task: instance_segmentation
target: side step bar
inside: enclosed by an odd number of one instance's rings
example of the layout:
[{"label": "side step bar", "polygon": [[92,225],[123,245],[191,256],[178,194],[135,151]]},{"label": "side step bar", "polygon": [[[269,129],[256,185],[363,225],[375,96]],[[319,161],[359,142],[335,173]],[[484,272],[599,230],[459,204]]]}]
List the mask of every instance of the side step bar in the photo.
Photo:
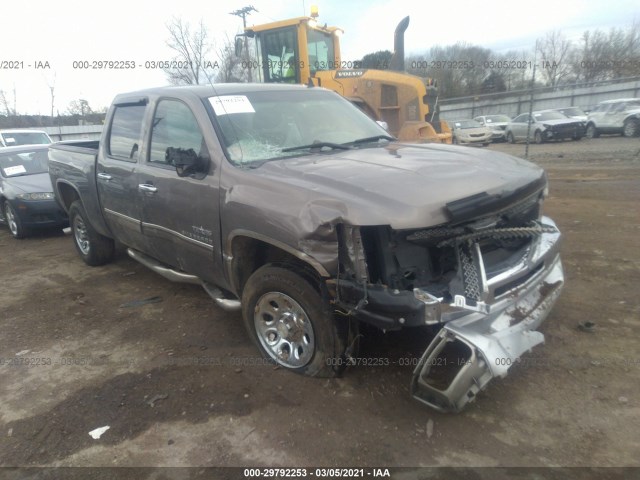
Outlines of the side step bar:
[{"label": "side step bar", "polygon": [[218,306],[224,310],[229,311],[236,311],[241,309],[241,303],[239,300],[226,298],[221,290],[206,282],[203,282],[199,277],[172,269],[152,258],[138,251],[128,248],[127,253],[133,259],[167,279],[174,282],[201,285],[204,289],[213,299]]}]

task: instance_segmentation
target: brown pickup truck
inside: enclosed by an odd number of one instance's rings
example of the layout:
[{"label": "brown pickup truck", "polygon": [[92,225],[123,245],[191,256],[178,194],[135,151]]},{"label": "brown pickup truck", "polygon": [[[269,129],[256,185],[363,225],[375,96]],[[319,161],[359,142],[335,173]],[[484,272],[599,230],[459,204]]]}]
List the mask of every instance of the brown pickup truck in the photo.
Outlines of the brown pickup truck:
[{"label": "brown pickup truck", "polygon": [[559,252],[560,234],[552,221],[540,214],[548,183],[543,170],[523,160],[491,151],[437,144],[403,145],[341,96],[318,87],[248,84],[158,88],[117,96],[108,113],[101,141],[50,146],[49,169],[57,200],[69,214],[75,246],[87,265],[100,265],[112,260],[115,240],[127,246],[130,256],[171,280],[201,284],[223,309],[241,308],[246,328],[264,357],[292,371],[314,376],[334,376],[353,360],[359,325],[363,322],[385,330],[434,326],[441,328],[412,372],[411,393],[418,400],[442,411],[460,411],[494,377],[502,377],[522,354],[545,340],[537,330],[558,297],[564,281]]}]

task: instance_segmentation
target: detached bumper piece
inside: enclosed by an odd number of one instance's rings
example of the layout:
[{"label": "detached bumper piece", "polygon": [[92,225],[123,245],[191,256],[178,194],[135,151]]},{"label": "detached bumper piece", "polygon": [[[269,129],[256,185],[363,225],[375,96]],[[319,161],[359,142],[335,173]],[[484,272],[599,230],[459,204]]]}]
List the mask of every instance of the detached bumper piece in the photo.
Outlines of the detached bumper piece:
[{"label": "detached bumper piece", "polygon": [[[464,270],[463,277],[464,295],[455,296],[455,306],[467,310],[468,314],[448,321],[427,348],[413,373],[411,384],[411,394],[417,400],[442,412],[458,412],[475,399],[477,394],[486,388],[491,379],[506,376],[510,367],[518,362],[520,357],[535,346],[544,342],[544,336],[536,330],[548,315],[564,284],[564,276],[558,249],[559,233],[542,233],[532,252],[528,253],[526,261],[507,272],[493,276],[485,274],[481,253],[477,248],[461,249],[460,263]],[[513,289],[510,280],[518,270],[521,274],[528,271],[518,286]]]}]

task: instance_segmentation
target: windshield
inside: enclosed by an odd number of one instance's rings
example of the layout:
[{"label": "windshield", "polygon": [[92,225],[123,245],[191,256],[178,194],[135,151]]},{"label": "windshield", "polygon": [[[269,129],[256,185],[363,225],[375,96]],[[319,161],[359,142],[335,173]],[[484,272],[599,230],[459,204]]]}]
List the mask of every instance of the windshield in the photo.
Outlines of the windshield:
[{"label": "windshield", "polygon": [[453,122],[455,128],[461,129],[476,128],[482,127],[482,125],[478,122],[474,120],[459,120],[461,121],[457,121]]},{"label": "windshield", "polygon": [[488,115],[490,116],[486,116],[486,123],[506,123],[511,121],[510,117],[509,117],[505,115]]},{"label": "windshield", "polygon": [[6,146],[15,146],[31,144],[49,144],[51,141],[47,134],[43,132],[2,132],[2,137]]},{"label": "windshield", "polygon": [[564,119],[565,119],[569,118],[565,115],[559,112],[542,112],[540,113],[534,113],[533,115],[536,121],[546,121]]},{"label": "windshield", "polygon": [[25,151],[0,154],[0,172],[4,178],[19,176],[30,175],[44,173],[48,173],[48,154],[47,150],[28,151]]},{"label": "windshield", "polygon": [[574,107],[570,108],[560,109],[559,111],[565,115],[570,117],[573,116],[586,116],[586,115],[580,108],[576,107]]},{"label": "windshield", "polygon": [[[236,165],[244,165],[259,164],[267,160],[277,159],[324,151],[333,151],[335,146],[326,144],[347,144],[372,137],[389,137],[386,131],[349,102],[335,93],[316,88],[302,88],[297,90],[251,92],[244,95],[228,95],[208,98],[215,111],[229,159]],[[371,143],[382,141],[374,138]],[[318,148],[313,148],[313,144],[318,144]]]}]

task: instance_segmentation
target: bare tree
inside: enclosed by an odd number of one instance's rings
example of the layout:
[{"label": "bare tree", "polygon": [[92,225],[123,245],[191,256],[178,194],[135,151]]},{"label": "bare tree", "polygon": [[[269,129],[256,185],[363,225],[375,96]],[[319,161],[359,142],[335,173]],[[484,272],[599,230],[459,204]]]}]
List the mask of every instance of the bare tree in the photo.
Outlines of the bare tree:
[{"label": "bare tree", "polygon": [[0,89],[0,107],[2,114],[3,114],[8,117],[16,114],[15,109],[12,109],[4,91]]},{"label": "bare tree", "polygon": [[209,39],[208,31],[201,19],[196,29],[192,31],[190,24],[174,17],[167,27],[169,34],[169,38],[166,43],[175,53],[174,60],[175,64],[170,65],[170,68],[163,68],[169,82],[175,85],[196,85],[209,82],[213,77],[214,66],[205,58],[212,48],[214,43]]},{"label": "bare tree", "polygon": [[86,99],[77,99],[79,100],[74,100],[70,102],[67,110],[70,115],[78,115],[82,117],[94,113]]},{"label": "bare tree", "polygon": [[555,86],[571,79],[572,73],[572,43],[558,29],[550,32],[542,39],[537,42],[537,47],[540,58],[540,68],[548,86]]}]

